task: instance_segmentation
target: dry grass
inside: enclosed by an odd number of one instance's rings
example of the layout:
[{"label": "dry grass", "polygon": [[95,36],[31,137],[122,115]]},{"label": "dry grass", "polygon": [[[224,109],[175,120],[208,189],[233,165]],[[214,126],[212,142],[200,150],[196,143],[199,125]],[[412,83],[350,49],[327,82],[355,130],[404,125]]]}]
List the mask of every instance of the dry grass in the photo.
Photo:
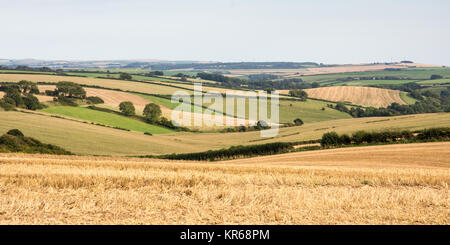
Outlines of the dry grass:
[{"label": "dry grass", "polygon": [[308,93],[308,97],[338,102],[341,101],[350,102],[354,104],[367,106],[380,107],[386,107],[390,105],[395,102],[401,104],[406,104],[401,98],[398,90],[392,90],[379,88],[367,87],[345,86],[334,86],[330,87],[324,87],[304,90]]},{"label": "dry grass", "polygon": [[[448,193],[450,157],[450,143],[431,143],[427,144],[385,146],[298,153],[218,163],[181,162],[171,161],[116,158],[8,154],[0,154],[0,224],[446,224],[450,224],[449,211],[450,202]],[[422,152],[421,159],[417,160],[417,152]]]},{"label": "dry grass", "polygon": [[101,155],[139,155],[196,152],[225,148],[236,145],[261,144],[275,142],[291,142],[318,139],[326,132],[335,131],[340,134],[354,132],[360,130],[380,130],[399,129],[415,130],[433,127],[450,127],[450,113],[423,114],[389,117],[354,118],[312,123],[307,123],[300,127],[281,128],[278,135],[273,138],[261,138],[259,131],[240,133],[192,133],[184,132],[170,134],[149,136],[135,132],[130,132],[73,121],[50,117],[49,114],[38,115],[15,112],[0,112],[0,133],[15,128],[20,129],[25,135],[36,138],[44,142],[57,145],[78,154]]},{"label": "dry grass", "polygon": [[[26,80],[34,82],[50,82],[54,83],[62,81],[69,81],[85,85],[95,85],[104,87],[109,88],[115,88],[120,89],[124,91],[132,91],[155,94],[172,94],[176,91],[179,91],[183,89],[144,83],[140,83],[122,80],[106,79],[93,78],[81,77],[63,76],[47,75],[23,74],[0,74],[0,82],[18,82],[22,80]],[[189,93],[192,92],[186,90],[182,90]]]}]

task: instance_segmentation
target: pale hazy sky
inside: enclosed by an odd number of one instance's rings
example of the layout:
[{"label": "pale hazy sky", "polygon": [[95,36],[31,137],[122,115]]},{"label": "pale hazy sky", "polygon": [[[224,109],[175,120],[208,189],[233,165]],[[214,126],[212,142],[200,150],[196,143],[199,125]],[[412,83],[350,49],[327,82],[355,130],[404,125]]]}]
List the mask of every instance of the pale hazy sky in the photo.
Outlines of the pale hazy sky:
[{"label": "pale hazy sky", "polygon": [[450,65],[450,1],[446,0],[314,0],[303,1],[285,0],[166,0],[162,1],[116,0],[0,0],[0,58],[73,59],[147,59],[225,61],[311,61],[327,63],[356,63],[397,61],[406,59],[424,63]]}]

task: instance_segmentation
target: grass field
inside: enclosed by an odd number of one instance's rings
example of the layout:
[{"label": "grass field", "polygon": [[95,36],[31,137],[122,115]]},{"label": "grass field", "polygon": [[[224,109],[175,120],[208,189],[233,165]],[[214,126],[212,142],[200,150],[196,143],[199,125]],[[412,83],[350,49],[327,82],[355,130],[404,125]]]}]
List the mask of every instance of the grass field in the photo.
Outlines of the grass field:
[{"label": "grass field", "polygon": [[151,155],[177,153],[198,152],[225,148],[236,145],[261,144],[275,142],[291,142],[318,139],[326,132],[335,131],[341,134],[354,132],[360,130],[371,130],[403,129],[414,130],[433,127],[450,127],[450,113],[408,115],[404,116],[344,119],[311,123],[307,123],[300,127],[281,128],[278,135],[273,138],[260,138],[260,132],[230,133],[192,133],[184,132],[147,136],[140,132],[131,132],[74,121],[51,117],[47,115],[40,115],[16,112],[6,112],[0,111],[0,132],[4,132],[17,127],[26,135],[40,140],[44,142],[54,144],[65,148],[70,151],[78,154],[101,155]]},{"label": "grass field", "polygon": [[41,110],[48,113],[62,115],[70,117],[89,121],[90,122],[94,122],[109,126],[122,128],[131,130],[139,132],[146,132],[154,134],[161,134],[174,132],[172,130],[162,127],[145,123],[128,117],[110,113],[94,110],[89,109],[84,107],[60,106],[55,106]]},{"label": "grass field", "polygon": [[412,105],[416,103],[417,101],[417,100],[409,96],[407,92],[402,91],[401,90],[399,94],[401,99],[407,104]]},{"label": "grass field", "polygon": [[0,154],[0,211],[0,224],[437,224],[450,225],[448,189],[450,182],[450,143],[428,143],[352,148],[296,153],[210,164],[209,163],[113,158],[10,154]]},{"label": "grass field", "polygon": [[304,90],[308,93],[308,97],[326,100],[331,101],[337,101],[350,102],[353,104],[368,106],[379,107],[386,107],[395,102],[401,104],[405,104],[400,95],[398,90],[393,90],[377,88],[369,87],[343,86],[335,86],[331,87],[324,87]]}]

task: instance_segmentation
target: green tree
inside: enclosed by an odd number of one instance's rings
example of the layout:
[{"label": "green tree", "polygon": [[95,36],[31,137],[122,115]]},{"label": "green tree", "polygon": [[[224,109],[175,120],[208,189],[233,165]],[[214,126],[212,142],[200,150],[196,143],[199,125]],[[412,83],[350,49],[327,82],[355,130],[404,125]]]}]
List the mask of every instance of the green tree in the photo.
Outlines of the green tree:
[{"label": "green tree", "polygon": [[130,74],[126,73],[120,73],[120,79],[123,80],[131,80],[132,78],[132,76]]},{"label": "green tree", "polygon": [[157,122],[160,117],[162,113],[160,106],[154,103],[149,103],[151,104],[147,104],[144,109],[143,114],[147,121],[153,123]]},{"label": "green tree", "polygon": [[289,93],[290,96],[300,98],[301,101],[307,101],[305,100],[309,97],[308,96],[306,92],[300,89],[296,89],[294,90],[290,90]]},{"label": "green tree", "polygon": [[299,118],[297,118],[293,121],[296,126],[300,126],[304,124],[304,122]]},{"label": "green tree", "polygon": [[23,98],[24,103],[27,109],[31,110],[35,110],[43,108],[38,99],[38,98],[31,94],[28,94],[27,96]]},{"label": "green tree", "polygon": [[121,112],[127,116],[130,116],[135,115],[135,108],[132,102],[128,101],[124,101],[119,104],[119,108]]},{"label": "green tree", "polygon": [[58,95],[62,95],[66,97],[72,98],[76,98],[83,99],[86,97],[86,92],[81,86],[81,85],[71,82],[58,82],[56,86],[56,89],[58,93]]},{"label": "green tree", "polygon": [[330,132],[323,134],[321,141],[321,145],[324,147],[327,147],[338,146],[340,143],[338,134],[335,132]]}]

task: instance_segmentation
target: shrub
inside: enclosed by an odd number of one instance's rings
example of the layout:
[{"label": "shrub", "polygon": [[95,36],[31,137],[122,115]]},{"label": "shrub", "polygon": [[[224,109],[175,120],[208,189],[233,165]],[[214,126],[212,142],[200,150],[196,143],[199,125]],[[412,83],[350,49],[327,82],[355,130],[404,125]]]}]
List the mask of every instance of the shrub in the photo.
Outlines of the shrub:
[{"label": "shrub", "polygon": [[54,145],[41,143],[40,141],[30,137],[25,137],[19,130],[15,129],[9,131],[5,134],[0,137],[0,152],[16,152],[31,153],[54,154],[68,155],[73,154],[68,151],[64,149]]},{"label": "shrub", "polygon": [[62,105],[69,106],[78,106],[78,105],[74,99],[62,96],[58,96],[55,101],[56,101]]},{"label": "shrub", "polygon": [[330,132],[323,134],[321,141],[321,146],[326,147],[338,146],[340,143],[339,137],[337,133],[335,132]]},{"label": "shrub", "polygon": [[131,80],[132,78],[132,76],[130,74],[126,73],[120,73],[120,79],[123,80]]},{"label": "shrub", "polygon": [[33,96],[32,94],[28,94],[27,96],[23,98],[24,103],[27,109],[32,110],[42,109],[43,107],[39,101],[37,97]]},{"label": "shrub", "polygon": [[300,126],[304,124],[302,120],[299,118],[298,118],[293,121],[296,126]]},{"label": "shrub", "polygon": [[24,137],[24,134],[18,129],[12,129],[8,131],[7,134],[10,135],[22,137]]},{"label": "shrub", "polygon": [[91,97],[87,97],[86,100],[91,103],[94,104],[100,104],[104,103],[104,100],[101,98],[97,96],[89,96]]},{"label": "shrub", "polygon": [[351,144],[351,137],[348,135],[346,134],[342,134],[344,135],[339,136],[339,144],[342,145],[347,145]]},{"label": "shrub", "polygon": [[432,80],[441,79],[444,77],[440,75],[436,75],[434,74],[432,75],[431,75],[430,79]]}]

